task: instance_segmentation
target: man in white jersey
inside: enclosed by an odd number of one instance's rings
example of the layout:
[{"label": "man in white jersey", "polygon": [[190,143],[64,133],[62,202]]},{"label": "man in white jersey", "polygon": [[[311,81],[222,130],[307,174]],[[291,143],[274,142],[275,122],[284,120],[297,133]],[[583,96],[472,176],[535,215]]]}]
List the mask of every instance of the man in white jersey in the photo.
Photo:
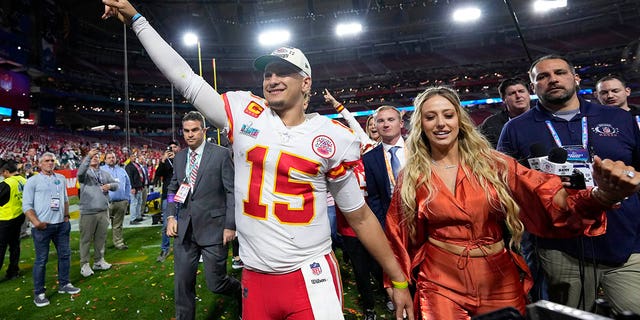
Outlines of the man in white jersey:
[{"label": "man in white jersey", "polygon": [[314,114],[304,116],[304,101],[311,88],[311,69],[307,60],[300,50],[293,48],[281,48],[254,61],[256,69],[264,72],[263,87],[264,99],[247,92],[230,92],[220,95],[200,77],[194,74],[187,63],[165,42],[142,16],[125,0],[102,0],[107,5],[103,18],[117,16],[119,20],[130,24],[151,58],[161,71],[190,102],[219,128],[228,127],[234,150],[236,221],[240,247],[240,255],[245,264],[242,277],[243,295],[243,319],[325,319],[329,320],[342,319],[342,291],[336,262],[331,250],[330,229],[326,211],[326,192],[331,191],[338,205],[364,245],[381,264],[394,286],[394,299],[397,306],[396,317],[402,318],[403,310],[413,320],[413,308],[406,279],[390,249],[379,223],[364,201],[351,167],[359,157],[359,141],[350,130],[327,118]]}]

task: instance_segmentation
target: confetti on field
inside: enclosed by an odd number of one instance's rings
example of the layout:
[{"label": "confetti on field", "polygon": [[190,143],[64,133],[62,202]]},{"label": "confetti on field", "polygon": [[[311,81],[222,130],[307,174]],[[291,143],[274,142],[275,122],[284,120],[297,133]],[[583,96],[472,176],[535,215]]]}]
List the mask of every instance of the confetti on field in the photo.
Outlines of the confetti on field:
[{"label": "confetti on field", "polygon": [[16,292],[21,290],[20,286],[19,288],[18,286],[14,291]]},{"label": "confetti on field", "polygon": [[21,305],[17,307],[17,310],[20,310],[18,311],[22,310],[23,306],[22,308],[22,305]]},{"label": "confetti on field", "polygon": [[109,311],[114,312],[117,310],[114,308]]}]

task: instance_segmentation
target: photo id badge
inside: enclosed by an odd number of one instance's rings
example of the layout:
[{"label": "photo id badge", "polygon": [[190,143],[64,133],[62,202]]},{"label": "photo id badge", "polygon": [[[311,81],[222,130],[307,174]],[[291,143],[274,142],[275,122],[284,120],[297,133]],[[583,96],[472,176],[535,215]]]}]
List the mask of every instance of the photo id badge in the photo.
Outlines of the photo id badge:
[{"label": "photo id badge", "polygon": [[60,198],[51,198],[50,205],[51,210],[54,211],[58,211],[60,208]]},{"label": "photo id badge", "polygon": [[190,189],[190,185],[187,183],[182,183],[176,194],[175,193],[174,201],[180,203],[184,203],[186,199],[188,196]]}]

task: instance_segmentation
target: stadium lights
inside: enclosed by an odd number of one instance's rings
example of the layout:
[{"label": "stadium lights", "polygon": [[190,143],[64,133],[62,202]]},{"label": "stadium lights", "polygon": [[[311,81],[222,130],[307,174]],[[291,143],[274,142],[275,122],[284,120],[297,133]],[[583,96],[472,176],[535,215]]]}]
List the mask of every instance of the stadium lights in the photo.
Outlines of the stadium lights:
[{"label": "stadium lights", "polygon": [[452,16],[454,21],[462,23],[472,22],[478,20],[480,17],[482,13],[480,9],[476,7],[467,7],[463,8],[460,8],[455,10]]},{"label": "stadium lights", "polygon": [[[493,98],[482,99],[474,100],[461,100],[461,106],[464,107],[489,104],[494,104],[504,102],[500,97],[495,97]],[[365,111],[352,111],[351,114],[355,117],[368,116],[373,114],[376,110],[367,110]],[[592,89],[581,89],[576,93],[580,96],[587,95],[593,95],[594,93]],[[403,111],[410,112],[415,110],[415,106],[400,106],[396,107],[399,111]],[[334,114],[325,114],[326,117],[333,119],[342,118],[342,115],[338,113]],[[538,95],[530,95],[530,99],[533,101],[538,100]]]},{"label": "stadium lights", "polygon": [[546,12],[553,9],[562,8],[567,6],[567,0],[537,0],[533,2],[534,11],[539,12]]},{"label": "stadium lights", "polygon": [[290,33],[286,30],[269,30],[271,31],[266,31],[260,34],[258,38],[259,43],[263,46],[273,46],[285,43],[289,41],[290,37]]},{"label": "stadium lights", "polygon": [[356,22],[351,22],[353,23],[341,23],[336,26],[335,31],[335,32],[338,37],[349,36],[353,36],[358,34],[361,33],[363,28],[361,24]]},{"label": "stadium lights", "polygon": [[183,42],[184,40],[185,45],[190,46],[196,45],[199,41],[198,36],[195,34],[191,32],[187,32],[183,37]]},{"label": "stadium lights", "polygon": [[191,32],[187,32],[183,37],[183,42],[184,40],[185,45],[190,46],[197,45],[198,53],[199,74],[202,78],[202,64],[201,51],[201,47],[199,39],[197,35]]}]

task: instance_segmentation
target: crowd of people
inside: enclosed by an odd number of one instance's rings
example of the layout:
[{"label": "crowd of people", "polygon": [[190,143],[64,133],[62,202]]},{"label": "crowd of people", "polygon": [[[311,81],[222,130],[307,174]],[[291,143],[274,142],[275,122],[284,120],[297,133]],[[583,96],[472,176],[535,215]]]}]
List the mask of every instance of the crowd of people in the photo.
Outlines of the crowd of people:
[{"label": "crowd of people", "polygon": [[[444,85],[425,88],[413,101],[416,110],[407,115],[390,105],[380,106],[363,127],[337,98],[324,89],[324,100],[342,115],[347,125],[314,113],[306,113],[312,86],[312,69],[302,50],[285,46],[254,60],[254,67],[263,74],[263,98],[242,90],[220,94],[195,73],[127,0],[105,0],[104,19],[115,17],[132,28],[157,67],[197,110],[187,113],[181,121],[185,149],[173,141],[160,151],[144,146],[131,150],[108,143],[61,142],[54,147],[77,165],[80,196],[80,273],[86,277],[111,267],[103,255],[109,223],[116,249],[128,249],[121,232],[125,211],[130,210],[130,224],[140,223],[149,185],[162,185],[163,234],[158,262],[165,262],[173,237],[175,310],[177,319],[195,319],[196,279],[199,260],[203,265],[208,290],[238,299],[243,319],[343,319],[342,286],[338,263],[352,264],[365,320],[376,320],[374,280],[388,309],[399,319],[466,319],[511,306],[524,315],[527,303],[544,299],[594,312],[596,298],[606,297],[615,312],[640,312],[637,294],[640,290],[640,202],[640,118],[627,101],[630,91],[621,77],[606,75],[596,85],[597,104],[578,97],[580,79],[570,61],[560,55],[543,56],[531,64],[528,81],[510,77],[497,87],[505,110],[487,119],[478,128],[462,107],[457,91]],[[53,171],[62,155],[53,153],[46,144],[16,144],[0,166],[4,179],[0,184],[1,268],[7,246],[11,254],[7,277],[16,277],[21,225],[28,219],[36,253],[33,270],[34,302],[39,308],[48,305],[44,273],[51,241],[58,252],[58,292],[74,294],[82,290],[69,282],[71,251],[69,247],[69,204],[65,178]],[[559,175],[531,164],[533,146],[547,154],[559,148],[566,153],[572,170]],[[244,269],[240,280],[227,274],[228,245],[237,240]],[[208,124],[219,128],[229,138],[229,148],[207,141]],[[569,177],[575,174],[582,177],[582,187]],[[539,99],[532,107],[529,94],[536,93]],[[343,261],[339,262],[334,251],[341,248]],[[39,174],[26,174],[26,163]],[[90,245],[94,245],[93,267],[90,263]],[[28,179],[20,177],[20,163]]]}]

